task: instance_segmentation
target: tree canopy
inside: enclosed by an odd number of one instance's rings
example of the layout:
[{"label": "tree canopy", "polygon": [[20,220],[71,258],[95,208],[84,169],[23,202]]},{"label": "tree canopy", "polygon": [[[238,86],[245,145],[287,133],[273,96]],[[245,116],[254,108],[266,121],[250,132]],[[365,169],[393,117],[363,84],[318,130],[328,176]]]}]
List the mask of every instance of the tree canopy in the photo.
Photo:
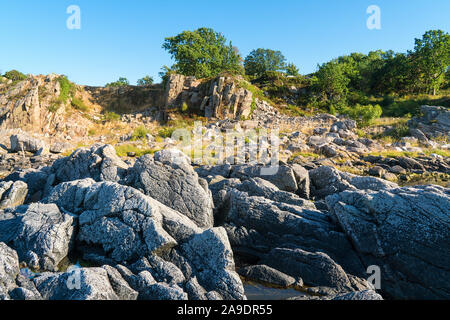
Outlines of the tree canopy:
[{"label": "tree canopy", "polygon": [[137,85],[140,86],[148,86],[153,84],[154,80],[151,76],[147,75],[146,76],[142,78],[137,80]]},{"label": "tree canopy", "polygon": [[210,28],[200,28],[194,31],[185,31],[173,37],[166,38],[163,46],[171,55],[175,62],[171,69],[176,72],[189,76],[194,76],[198,78],[203,78],[216,76],[223,72],[229,72],[235,74],[242,74],[243,70],[240,56],[236,49],[221,33],[217,32]]},{"label": "tree canopy", "polygon": [[120,77],[119,80],[111,83],[106,84],[106,87],[116,87],[125,86],[129,85],[129,83],[128,79],[124,77]]},{"label": "tree canopy", "polygon": [[286,59],[283,54],[279,51],[275,51],[270,49],[264,49],[260,48],[252,51],[245,59],[244,64],[246,75],[257,76],[263,76],[266,72],[275,71],[281,71],[285,70],[286,66]]}]

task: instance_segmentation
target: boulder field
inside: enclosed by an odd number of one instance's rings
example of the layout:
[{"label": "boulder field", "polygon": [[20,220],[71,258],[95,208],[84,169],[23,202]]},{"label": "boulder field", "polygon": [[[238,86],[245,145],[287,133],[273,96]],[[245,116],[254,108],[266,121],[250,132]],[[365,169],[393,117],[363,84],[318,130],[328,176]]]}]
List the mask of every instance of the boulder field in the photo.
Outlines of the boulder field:
[{"label": "boulder field", "polygon": [[358,300],[402,299],[450,299],[450,190],[439,186],[401,187],[394,183],[375,177],[362,177],[325,166],[306,168],[298,164],[282,164],[273,176],[261,175],[261,166],[245,164],[240,165],[192,166],[189,158],[175,149],[167,149],[141,157],[133,163],[122,161],[111,145],[97,145],[87,148],[80,148],[67,157],[61,158],[46,166],[15,171],[0,181],[0,299],[25,300],[193,300],[246,300],[245,283],[252,281],[280,288],[290,288],[298,291],[298,296],[291,299]]}]

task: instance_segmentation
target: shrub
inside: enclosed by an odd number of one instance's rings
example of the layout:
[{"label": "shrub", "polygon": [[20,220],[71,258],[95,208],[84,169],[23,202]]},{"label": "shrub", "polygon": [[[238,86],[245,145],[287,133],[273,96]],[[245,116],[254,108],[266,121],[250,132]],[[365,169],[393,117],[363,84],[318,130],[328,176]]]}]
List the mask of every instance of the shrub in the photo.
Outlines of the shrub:
[{"label": "shrub", "polygon": [[73,98],[71,102],[72,107],[76,109],[81,111],[86,112],[88,111],[88,108],[82,100],[77,98]]},{"label": "shrub", "polygon": [[140,139],[144,139],[149,132],[149,130],[143,125],[141,125],[134,130],[132,134],[132,140],[134,141]]},{"label": "shrub", "polygon": [[346,115],[358,122],[358,124],[362,126],[366,126],[370,124],[374,120],[380,118],[383,112],[381,107],[378,105],[365,105],[356,104],[355,106],[342,108],[339,110],[339,113]]},{"label": "shrub", "polygon": [[181,107],[181,112],[185,113],[186,112],[190,109],[189,108],[186,102],[184,102]]},{"label": "shrub", "polygon": [[153,84],[154,80],[152,77],[147,75],[147,76],[144,77],[138,80],[137,83],[138,86],[149,86]]},{"label": "shrub", "polygon": [[118,114],[114,112],[108,112],[110,111],[106,112],[105,112],[104,116],[104,120],[107,121],[119,121],[121,118],[122,117]]},{"label": "shrub", "polygon": [[63,75],[64,76],[60,76],[57,80],[59,82],[60,86],[60,94],[58,98],[58,102],[63,103],[65,104],[68,100],[74,96],[76,89],[76,85],[69,81],[67,77]]},{"label": "shrub", "polygon": [[105,87],[115,87],[128,86],[129,84],[129,83],[128,79],[124,77],[120,77],[118,81],[113,82],[109,83],[106,84]]},{"label": "shrub", "polygon": [[27,77],[26,75],[16,70],[12,70],[7,72],[4,74],[4,77],[13,81],[14,82],[22,81],[26,79]]},{"label": "shrub", "polygon": [[163,138],[168,138],[172,137],[173,132],[177,129],[174,127],[163,127],[163,128],[159,130],[158,135]]}]

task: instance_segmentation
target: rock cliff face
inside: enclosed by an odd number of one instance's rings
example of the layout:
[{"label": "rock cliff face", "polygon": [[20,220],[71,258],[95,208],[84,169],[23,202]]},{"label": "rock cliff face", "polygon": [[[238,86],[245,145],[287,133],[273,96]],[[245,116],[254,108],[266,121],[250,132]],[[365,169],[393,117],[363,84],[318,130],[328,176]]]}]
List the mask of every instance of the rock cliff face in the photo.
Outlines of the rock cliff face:
[{"label": "rock cliff face", "polygon": [[244,80],[234,77],[221,76],[210,80],[198,80],[193,77],[188,77],[176,74],[173,74],[169,76],[166,86],[165,97],[165,113],[175,109],[180,108],[185,104],[191,109],[208,118],[213,118],[226,119],[224,118],[238,119],[242,117],[246,118],[250,116],[253,100],[253,96],[252,92],[241,87],[239,82]]},{"label": "rock cliff face", "polygon": [[61,94],[61,86],[58,80],[59,75],[52,74],[48,76],[29,76],[27,79],[16,84],[12,83],[0,83],[0,130],[13,129],[19,128],[26,131],[51,134],[58,133],[64,133],[67,135],[86,135],[90,122],[76,114],[68,115],[67,110],[70,100],[66,101],[58,100]]}]

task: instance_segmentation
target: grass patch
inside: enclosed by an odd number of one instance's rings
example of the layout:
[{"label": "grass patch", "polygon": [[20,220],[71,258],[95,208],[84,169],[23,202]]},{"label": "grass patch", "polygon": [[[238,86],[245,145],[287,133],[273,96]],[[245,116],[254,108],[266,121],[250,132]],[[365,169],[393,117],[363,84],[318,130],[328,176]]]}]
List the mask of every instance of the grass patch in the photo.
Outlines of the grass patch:
[{"label": "grass patch", "polygon": [[125,157],[129,154],[128,153],[132,152],[136,154],[136,157],[140,157],[147,154],[153,154],[159,150],[155,149],[141,149],[136,146],[132,144],[123,144],[125,145],[115,146],[115,148],[116,152],[119,157]]},{"label": "grass patch", "polygon": [[292,154],[292,155],[289,159],[289,161],[291,161],[297,157],[302,156],[300,157],[308,158],[312,158],[317,159],[321,157],[320,155],[312,152],[296,152]]},{"label": "grass patch", "polygon": [[87,112],[89,109],[86,105],[82,100],[77,98],[73,98],[71,102],[72,107],[76,109],[77,110],[84,112]]},{"label": "grass patch", "polygon": [[71,82],[70,82],[66,76],[61,76],[56,80],[59,82],[60,86],[60,94],[57,100],[61,103],[66,104],[69,99],[73,97],[76,91],[76,85]]},{"label": "grass patch", "polygon": [[150,131],[143,125],[141,125],[134,130],[132,134],[132,140],[134,141],[146,138],[146,135],[150,133]]},{"label": "grass patch", "polygon": [[121,116],[114,112],[108,111],[104,113],[103,117],[104,121],[111,122],[115,121],[119,121],[121,118]]}]

